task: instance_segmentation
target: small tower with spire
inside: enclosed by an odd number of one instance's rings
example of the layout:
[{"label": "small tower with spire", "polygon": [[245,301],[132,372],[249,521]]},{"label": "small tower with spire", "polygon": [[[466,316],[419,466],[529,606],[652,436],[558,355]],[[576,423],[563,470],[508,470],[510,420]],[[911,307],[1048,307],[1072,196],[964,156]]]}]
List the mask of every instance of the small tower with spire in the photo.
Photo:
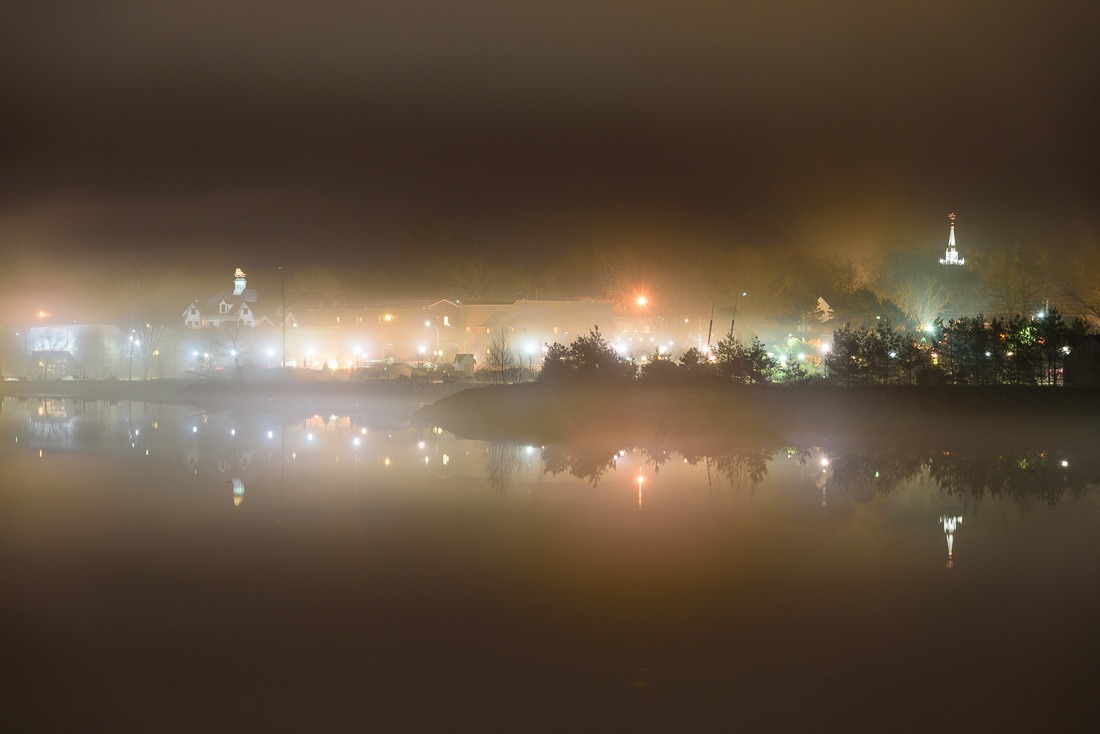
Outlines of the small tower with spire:
[{"label": "small tower with spire", "polygon": [[238,267],[235,271],[234,280],[234,288],[233,295],[238,296],[244,293],[246,286],[246,275],[242,269]]},{"label": "small tower with spire", "polygon": [[939,260],[940,264],[949,265],[965,265],[965,258],[961,258],[956,248],[955,231],[955,220],[956,214],[950,213],[948,217],[950,228],[949,239],[948,244],[944,258]]}]

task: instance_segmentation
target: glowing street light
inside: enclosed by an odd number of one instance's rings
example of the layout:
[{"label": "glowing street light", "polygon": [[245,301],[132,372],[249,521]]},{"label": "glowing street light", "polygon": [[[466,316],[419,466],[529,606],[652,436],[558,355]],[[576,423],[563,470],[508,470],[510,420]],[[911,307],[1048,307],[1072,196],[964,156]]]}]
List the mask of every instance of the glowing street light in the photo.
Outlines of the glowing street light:
[{"label": "glowing street light", "polygon": [[439,327],[430,320],[425,320],[424,325],[427,328],[434,328],[436,336],[435,348],[432,353],[433,354],[433,358],[442,356],[442,352],[440,348],[440,334]]},{"label": "glowing street light", "polygon": [[132,363],[134,346],[140,346],[141,342],[140,339],[136,339],[133,330],[128,338],[130,346],[129,349],[128,374],[128,381],[132,381],[133,379]]}]

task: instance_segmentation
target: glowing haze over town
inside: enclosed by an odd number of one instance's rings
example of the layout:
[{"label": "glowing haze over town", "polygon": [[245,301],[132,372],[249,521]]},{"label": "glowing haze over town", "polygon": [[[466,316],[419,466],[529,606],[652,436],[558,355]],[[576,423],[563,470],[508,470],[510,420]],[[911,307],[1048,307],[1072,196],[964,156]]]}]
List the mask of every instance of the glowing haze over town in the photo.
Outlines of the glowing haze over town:
[{"label": "glowing haze over town", "polygon": [[56,730],[750,731],[1064,728],[1082,715],[1097,637],[1093,529],[1100,516],[1100,145],[1097,141],[1100,5],[1089,2],[702,2],[124,2],[9,4],[0,9],[0,373],[0,556],[6,684],[21,703],[0,713],[3,731]]}]

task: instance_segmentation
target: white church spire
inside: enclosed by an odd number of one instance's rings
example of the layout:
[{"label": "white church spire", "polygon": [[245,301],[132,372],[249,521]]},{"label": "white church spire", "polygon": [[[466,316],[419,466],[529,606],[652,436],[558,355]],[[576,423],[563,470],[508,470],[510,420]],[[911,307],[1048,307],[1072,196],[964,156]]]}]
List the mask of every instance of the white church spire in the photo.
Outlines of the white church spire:
[{"label": "white church spire", "polygon": [[941,264],[952,265],[965,265],[965,258],[961,258],[956,248],[955,231],[955,219],[956,215],[951,212],[948,216],[950,227],[949,240],[947,249],[944,258],[939,261]]}]

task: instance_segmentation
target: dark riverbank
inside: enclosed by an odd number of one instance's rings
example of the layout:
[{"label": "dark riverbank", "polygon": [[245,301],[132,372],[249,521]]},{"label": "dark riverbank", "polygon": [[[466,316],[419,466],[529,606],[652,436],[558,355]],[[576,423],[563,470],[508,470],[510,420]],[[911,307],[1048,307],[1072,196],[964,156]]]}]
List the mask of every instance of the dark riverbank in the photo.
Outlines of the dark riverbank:
[{"label": "dark riverbank", "polygon": [[674,386],[622,385],[609,388],[587,385],[556,386],[534,383],[472,389],[444,398],[418,412],[419,417],[464,437],[534,443],[614,441],[625,445],[735,443],[743,445],[918,445],[948,447],[958,444],[1004,446],[1008,443],[1079,444],[1100,438],[1100,392],[1045,388],[953,388],[881,387],[685,385]]}]

